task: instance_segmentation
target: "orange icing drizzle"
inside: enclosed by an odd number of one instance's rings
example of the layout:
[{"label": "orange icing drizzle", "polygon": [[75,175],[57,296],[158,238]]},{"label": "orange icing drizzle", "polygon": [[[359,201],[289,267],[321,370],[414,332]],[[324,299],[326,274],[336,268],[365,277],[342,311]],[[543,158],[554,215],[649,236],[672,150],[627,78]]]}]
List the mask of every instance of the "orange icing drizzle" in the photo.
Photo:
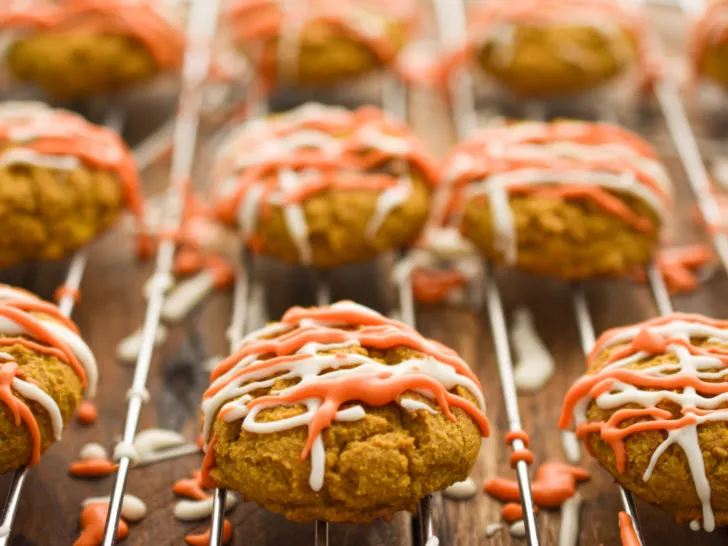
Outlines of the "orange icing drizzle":
[{"label": "orange icing drizzle", "polygon": [[[271,209],[271,195],[281,191],[279,172],[284,169],[291,169],[299,173],[296,190],[285,194],[284,205],[300,203],[315,195],[334,189],[356,191],[380,192],[397,184],[399,178],[395,175],[373,172],[379,167],[395,159],[405,159],[433,185],[439,178],[438,164],[406,125],[388,118],[379,108],[363,107],[350,111],[334,108],[322,107],[313,115],[307,115],[304,120],[296,115],[300,110],[273,118],[244,130],[233,137],[234,152],[228,157],[218,161],[215,177],[218,188],[215,209],[218,217],[229,224],[234,222],[240,205],[253,186],[261,183],[264,187],[260,202],[260,216],[265,217]],[[264,153],[260,147],[272,148],[282,138],[306,131],[315,131],[337,138],[340,150],[336,153],[309,146],[302,146],[271,158],[269,153]],[[359,130],[368,127],[402,141],[409,148],[405,153],[396,155],[372,148],[361,136]],[[241,169],[236,168],[234,162],[238,155],[238,150],[257,158],[253,164]],[[230,179],[235,180],[233,192],[220,192],[220,185],[229,183]]]},{"label": "orange icing drizzle", "polygon": [[618,517],[619,519],[620,535],[622,546],[642,546],[636,534],[632,520],[626,512],[620,510]]},{"label": "orange icing drizzle", "polygon": [[0,367],[0,401],[6,405],[13,415],[16,427],[20,426],[22,421],[25,423],[32,441],[33,447],[30,461],[30,465],[34,465],[38,463],[40,457],[41,437],[39,426],[37,420],[28,406],[19,398],[15,395],[11,389],[12,382],[15,377],[22,377],[22,370],[20,370],[17,363],[13,361],[3,363]]},{"label": "orange icing drizzle", "polygon": [[173,490],[174,494],[183,497],[185,497],[197,500],[204,500],[210,498],[211,495],[204,490],[202,484],[202,473],[196,470],[193,474],[193,478],[186,478],[178,480],[174,483]]},{"label": "orange icing drizzle", "polygon": [[54,294],[54,301],[60,303],[63,298],[67,296],[70,296],[74,302],[79,302],[81,294],[79,289],[70,287],[66,285],[60,285]]},{"label": "orange icing drizzle", "polygon": [[90,400],[84,400],[79,406],[77,413],[77,417],[80,423],[86,425],[94,424],[98,417],[98,411],[95,405]]},{"label": "orange icing drizzle", "polygon": [[[557,507],[576,494],[577,482],[588,480],[591,476],[589,472],[582,468],[558,462],[547,462],[540,466],[536,474],[536,478],[532,483],[533,497],[536,505],[546,508],[552,508]],[[520,495],[517,481],[498,477],[485,482],[484,489],[487,494],[501,501],[512,503],[520,502]]]},{"label": "orange icing drizzle", "polygon": [[154,6],[160,3],[155,0],[75,0],[59,2],[35,2],[23,3],[0,10],[0,32],[7,29],[59,34],[93,34],[127,36],[143,44],[161,69],[166,70],[176,69],[181,65],[185,42],[183,32],[164,17]]},{"label": "orange icing drizzle", "polygon": [[85,478],[102,477],[110,475],[114,473],[118,467],[118,465],[107,459],[101,458],[91,458],[72,463],[69,472],[72,476]]},{"label": "orange icing drizzle", "polygon": [[528,465],[533,464],[534,460],[534,455],[530,450],[526,449],[518,450],[511,453],[509,461],[512,468],[515,468],[518,462],[525,461]]},{"label": "orange icing drizzle", "polygon": [[210,474],[210,472],[214,465],[214,449],[217,439],[214,435],[209,442],[204,456],[202,465],[201,467],[199,480],[200,486],[206,489],[213,489],[217,487],[216,483]]},{"label": "orange icing drizzle", "polygon": [[[211,528],[208,528],[204,533],[195,535],[191,534],[185,537],[185,542],[191,546],[207,546],[210,542]],[[223,544],[227,544],[232,540],[233,530],[231,523],[226,519],[223,526],[222,541]]]},{"label": "orange icing drizzle", "polygon": [[504,438],[505,444],[509,445],[515,440],[521,440],[527,448],[529,447],[530,441],[529,435],[525,431],[521,430],[513,430],[506,433]]},{"label": "orange icing drizzle", "polygon": [[[207,401],[227,385],[244,383],[249,374],[257,374],[256,380],[261,380],[260,373],[268,370],[268,378],[277,375],[274,366],[284,363],[304,362],[318,357],[297,351],[310,344],[328,345],[354,342],[358,346],[385,350],[402,346],[418,351],[442,364],[449,366],[459,375],[466,377],[480,388],[474,374],[454,351],[422,336],[410,327],[350,302],[340,302],[331,306],[304,309],[297,306],[287,311],[279,323],[290,327],[290,331],[271,339],[248,337],[235,353],[218,365],[211,375],[213,381],[221,379],[206,391],[203,398]],[[399,396],[408,391],[416,390],[429,392],[449,420],[456,420],[450,408],[457,407],[467,413],[478,425],[483,436],[489,436],[489,422],[477,406],[464,398],[450,393],[442,384],[425,373],[415,372],[397,375],[388,371],[370,371],[359,375],[342,375],[332,378],[326,373],[280,392],[259,397],[247,403],[248,410],[261,406],[297,404],[309,399],[317,399],[322,402],[314,412],[308,427],[307,440],[301,454],[302,461],[307,458],[317,436],[330,425],[342,405],[354,401],[376,407],[395,402]],[[209,471],[213,464],[214,435],[207,450],[202,470],[203,482],[206,488],[210,484]],[[227,373],[245,357],[271,355],[267,360],[256,359],[236,373]],[[219,411],[218,418],[223,420],[232,405]]]},{"label": "orange icing drizzle", "polygon": [[[608,26],[611,34],[611,28],[615,25],[627,32],[637,45],[638,67],[644,85],[653,81],[661,76],[661,62],[643,10],[625,3],[608,0],[510,0],[501,2],[477,2],[468,13],[468,39],[464,46],[449,53],[445,59],[439,75],[439,81],[445,82],[450,73],[456,68],[472,61],[479,47],[490,41],[499,28],[507,24],[543,26],[567,25],[572,24],[596,27]],[[586,12],[587,18],[582,17]]]},{"label": "orange icing drizzle", "polygon": [[[505,505],[501,511],[501,516],[504,521],[511,523],[518,521],[523,519],[523,509],[520,503],[510,502],[505,504]],[[534,506],[534,511],[537,513],[541,512],[538,506]]]},{"label": "orange icing drizzle", "polygon": [[466,284],[467,280],[461,272],[456,270],[446,271],[440,271],[421,268],[417,268],[412,271],[411,279],[414,297],[418,302],[426,304],[433,304],[442,303],[446,298],[450,291]]},{"label": "orange icing drizzle", "polygon": [[725,23],[725,10],[728,9],[728,0],[714,0],[707,2],[707,6],[703,13],[693,25],[688,38],[688,49],[692,74],[693,78],[697,76],[705,55],[710,48],[718,46],[728,38],[728,24]]},{"label": "orange icing drizzle", "polygon": [[[141,224],[143,213],[143,202],[135,159],[132,153],[120,137],[110,129],[90,123],[77,114],[65,110],[27,105],[15,115],[0,115],[0,144],[5,144],[49,156],[66,156],[75,157],[84,163],[94,168],[109,170],[116,174],[122,185],[126,203]],[[144,248],[147,244],[146,238],[142,238],[139,245]],[[22,135],[22,139],[18,140],[17,135]],[[6,108],[15,108],[11,105]]]},{"label": "orange icing drizzle", "polygon": [[229,22],[234,40],[239,47],[247,51],[259,51],[263,47],[261,54],[257,60],[259,66],[276,66],[277,56],[276,46],[292,24],[297,28],[306,24],[321,23],[338,33],[365,46],[382,65],[389,65],[396,69],[397,50],[388,38],[386,30],[382,32],[368,32],[357,22],[358,14],[366,10],[370,17],[374,16],[381,20],[382,25],[399,24],[405,32],[413,29],[417,20],[417,4],[409,0],[296,0],[296,7],[287,13],[285,3],[275,0],[232,0],[225,13],[225,18]]},{"label": "orange icing drizzle", "polygon": [[[103,540],[104,530],[109,508],[108,502],[98,502],[96,503],[91,503],[83,507],[80,518],[81,534],[75,542],[73,546],[97,546],[101,544]],[[120,518],[116,539],[121,540],[127,537],[129,530],[126,522]]]},{"label": "orange icing drizzle", "polygon": [[[676,321],[701,324],[724,330],[728,329],[728,322],[707,318],[697,314],[675,313],[667,316],[649,320],[632,327],[610,329],[602,335],[588,357],[588,368],[592,369],[602,350],[611,344],[613,339],[636,327],[639,331],[629,339],[624,347],[616,349],[601,365],[590,374],[582,376],[567,392],[559,424],[560,428],[567,429],[576,406],[586,397],[594,400],[602,394],[609,392],[617,381],[637,388],[639,392],[654,390],[683,390],[691,387],[699,395],[710,397],[726,393],[728,388],[725,381],[707,381],[697,376],[678,373],[663,375],[648,374],[649,368],[643,370],[620,367],[609,367],[609,365],[644,351],[652,356],[666,353],[670,345],[678,345],[686,349],[693,356],[711,357],[721,363],[719,367],[728,365],[728,350],[718,347],[699,347],[683,337],[672,337],[658,333],[650,328],[668,325]],[[606,421],[582,422],[577,425],[576,434],[587,442],[589,434],[599,433],[614,451],[618,470],[623,473],[626,468],[626,458],[625,439],[632,434],[647,431],[672,431],[698,423],[698,418],[726,412],[723,408],[707,409],[684,406],[681,411],[682,417],[676,417],[668,411],[656,407],[622,408],[614,412]],[[649,419],[630,424],[624,423],[641,418]]]},{"label": "orange icing drizzle", "polygon": [[[27,291],[0,284],[0,290],[9,290],[18,294],[18,299],[0,298],[0,315],[11,320],[27,331],[27,335],[32,336],[42,343],[38,343],[26,337],[0,337],[0,347],[6,346],[21,345],[30,350],[51,355],[68,364],[78,376],[85,388],[86,386],[86,372],[69,347],[58,337],[52,334],[33,313],[42,313],[57,320],[75,334],[79,331],[72,321],[60,313],[58,308],[37,298]],[[5,404],[12,413],[16,426],[25,423],[33,444],[29,465],[35,465],[40,460],[41,436],[38,420],[30,409],[11,389],[14,377],[23,378],[23,372],[16,362],[3,358],[4,362],[0,365],[0,401]],[[19,299],[23,297],[31,296],[34,300]]]},{"label": "orange icing drizzle", "polygon": [[[715,261],[715,254],[709,246],[700,244],[693,244],[684,246],[665,249],[659,251],[655,260],[661,272],[671,294],[676,294],[695,291],[699,285],[699,281],[695,271]],[[642,270],[634,274],[637,281],[646,282],[646,273]]]},{"label": "orange icing drizzle", "polygon": [[[510,183],[507,188],[508,195],[527,195],[552,197],[565,200],[587,199],[633,228],[644,233],[653,233],[654,227],[648,219],[635,213],[620,199],[608,189],[589,183],[558,182],[558,173],[565,171],[583,171],[586,179],[591,172],[624,173],[634,178],[631,183],[643,186],[667,208],[673,201],[657,179],[647,174],[634,162],[622,157],[600,158],[566,157],[555,152],[547,157],[514,157],[507,154],[518,146],[529,145],[535,146],[559,143],[598,147],[618,145],[645,159],[657,160],[656,153],[650,145],[638,136],[622,128],[609,124],[577,121],[518,123],[483,129],[451,151],[444,171],[458,173],[445,182],[452,192],[448,208],[451,213],[461,213],[468,199],[465,194],[472,185],[495,176],[522,170],[535,171],[542,175],[555,174],[554,184]],[[467,169],[455,168],[465,158],[469,159]],[[487,202],[488,198],[485,193],[476,193],[475,198]],[[441,223],[447,218],[440,218]]]}]

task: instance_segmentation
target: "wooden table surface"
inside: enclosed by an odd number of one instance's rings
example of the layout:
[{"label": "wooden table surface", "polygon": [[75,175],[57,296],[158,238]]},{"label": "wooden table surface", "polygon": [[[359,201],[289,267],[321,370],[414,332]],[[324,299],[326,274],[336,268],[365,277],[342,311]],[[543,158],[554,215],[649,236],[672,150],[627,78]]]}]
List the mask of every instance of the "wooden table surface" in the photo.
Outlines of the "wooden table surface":
[{"label": "wooden table surface", "polygon": [[[72,423],[62,442],[52,448],[29,474],[11,544],[34,546],[71,544],[78,533],[79,503],[88,496],[109,495],[113,479],[75,480],[68,476],[68,468],[85,442],[99,441],[111,448],[121,431],[126,405],[124,396],[132,378],[133,368],[116,362],[115,345],[140,324],[145,309],[140,290],[151,265],[134,262],[130,238],[117,230],[93,245],[89,267],[83,283],[83,298],[73,316],[100,362],[99,422],[90,428]],[[519,399],[525,430],[530,434],[537,463],[563,458],[557,421],[564,393],[585,367],[568,289],[560,283],[500,270],[499,279],[509,320],[513,310],[523,305],[532,311],[539,332],[557,362],[557,372],[542,391]],[[225,333],[231,307],[229,294],[215,296],[183,324],[173,328],[168,342],[156,352],[148,386],[153,400],[145,406],[140,427],[179,428],[192,440],[197,436],[198,401],[208,379],[199,364],[206,356],[226,353]],[[497,475],[513,476],[507,464],[509,453],[502,440],[506,422],[489,324],[484,312],[441,307],[418,310],[418,325],[423,333],[456,348],[473,367],[484,386],[493,433],[484,444],[473,474],[476,483]],[[208,521],[194,525],[177,522],[171,514],[175,499],[171,491],[172,483],[200,465],[201,457],[196,455],[131,471],[127,491],[141,497],[150,509],[146,519],[132,527],[126,545],[182,544],[185,534],[207,528]],[[452,546],[526,544],[504,531],[486,540],[485,527],[499,520],[501,504],[481,494],[466,503],[435,498],[433,520],[441,545]],[[620,508],[618,490],[608,475],[586,458],[583,463],[593,472],[593,479],[579,489],[584,501],[581,516],[580,546],[618,545],[617,514]],[[656,312],[648,288],[623,281],[597,281],[585,287],[598,331],[647,318]],[[229,517],[235,528],[235,546],[310,545],[313,541],[313,525],[292,524],[248,502],[236,508]],[[677,242],[704,241],[704,233],[696,221],[694,204],[683,172],[660,116],[656,115],[642,121],[639,128],[658,146],[678,186]],[[728,540],[725,530],[710,534],[691,532],[654,508],[638,503],[640,517],[649,545],[718,545]],[[379,522],[368,526],[331,526],[331,545],[410,545],[409,515],[399,514],[392,523]],[[369,276],[379,271],[370,265],[336,273],[332,281],[334,298],[350,297],[386,312],[391,289],[380,274],[376,291],[371,290]],[[313,303],[312,286],[305,275],[272,265],[268,273],[270,317],[278,317],[286,305]],[[415,128],[441,154],[454,141],[444,105],[417,97],[412,105]],[[696,294],[674,298],[676,309],[728,317],[728,281],[720,271]],[[46,264],[5,273],[4,277],[49,298],[66,271],[62,264]],[[170,104],[158,109],[142,101],[131,106],[126,138],[134,144],[172,109]],[[666,8],[653,10],[653,19],[671,49],[680,51],[685,24],[676,13]],[[542,545],[558,544],[559,512],[544,511],[538,517]],[[166,185],[166,165],[145,172],[145,191],[151,195]],[[696,117],[695,129],[702,136],[720,131]],[[706,141],[704,148],[712,153],[719,147]],[[0,482],[0,492],[9,479],[6,475]]]}]

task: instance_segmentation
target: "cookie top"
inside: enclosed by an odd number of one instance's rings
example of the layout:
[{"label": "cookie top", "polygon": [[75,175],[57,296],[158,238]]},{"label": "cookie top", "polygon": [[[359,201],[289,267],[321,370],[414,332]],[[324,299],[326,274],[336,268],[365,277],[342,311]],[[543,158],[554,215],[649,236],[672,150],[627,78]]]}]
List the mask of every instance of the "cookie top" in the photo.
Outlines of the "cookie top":
[{"label": "cookie top", "polygon": [[365,45],[382,64],[390,64],[397,55],[397,50],[389,40],[388,26],[395,23],[411,31],[417,18],[417,3],[410,0],[299,0],[292,2],[273,0],[232,0],[226,10],[226,18],[229,22],[233,40],[243,49],[252,50],[270,40],[282,38],[289,40],[299,35],[309,23],[323,23],[350,38]]},{"label": "cookie top", "polygon": [[283,207],[290,237],[298,243],[301,256],[310,256],[306,235],[308,231],[300,205],[311,197],[329,191],[366,191],[379,195],[375,212],[368,225],[367,232],[375,234],[390,212],[407,200],[411,190],[410,167],[415,170],[432,186],[436,184],[439,174],[436,162],[408,127],[387,117],[380,109],[366,106],[353,111],[316,104],[307,104],[290,112],[247,123],[233,131],[218,153],[214,169],[216,207],[218,215],[224,222],[240,224],[245,239],[254,246],[253,237],[259,222],[264,221],[270,207]]},{"label": "cookie top", "polygon": [[[564,26],[580,26],[593,28],[614,45],[612,52],[617,59],[631,59],[630,52],[621,50],[624,46],[618,31],[625,31],[632,37],[638,54],[639,68],[644,78],[653,77],[658,69],[654,42],[648,32],[647,20],[642,10],[637,6],[624,2],[609,0],[511,0],[498,2],[485,1],[474,4],[468,13],[468,37],[461,49],[451,54],[450,63],[458,64],[472,58],[474,53],[490,43],[499,49],[497,55],[506,61],[512,56],[514,27],[519,26],[555,27]],[[570,62],[588,65],[590,56],[564,48],[563,54]]]},{"label": "cookie top", "polygon": [[485,202],[491,207],[497,246],[509,264],[515,263],[517,256],[517,234],[508,199],[517,195],[550,197],[566,200],[588,200],[634,229],[651,234],[657,227],[648,219],[636,213],[620,199],[620,195],[632,196],[647,204],[661,218],[665,218],[672,200],[672,187],[667,174],[651,146],[638,136],[622,128],[608,124],[579,121],[517,123],[484,129],[454,148],[446,161],[441,192],[434,207],[438,222],[444,223],[449,219],[458,224],[465,206],[473,200]]},{"label": "cookie top", "polygon": [[19,423],[24,422],[33,441],[33,450],[29,464],[36,464],[40,458],[41,448],[41,433],[36,416],[24,400],[29,400],[40,405],[47,413],[51,421],[55,440],[60,439],[64,424],[58,401],[41,389],[35,381],[24,373],[26,363],[21,360],[16,361],[15,351],[18,346],[40,355],[52,356],[67,364],[75,372],[84,388],[86,397],[93,397],[96,391],[98,374],[96,360],[85,342],[80,338],[76,325],[69,319],[63,316],[57,306],[46,302],[27,291],[0,284],[0,402],[6,405]]},{"label": "cookie top", "polygon": [[[436,402],[443,414],[454,421],[451,408],[460,408],[476,422],[484,436],[488,435],[488,422],[484,414],[485,402],[477,379],[464,361],[452,350],[432,340],[426,339],[410,327],[353,302],[343,301],[327,307],[290,309],[281,320],[247,336],[233,354],[218,365],[211,375],[212,383],[203,398],[204,435],[208,448],[208,459],[203,467],[210,470],[213,450],[208,447],[216,441],[212,434],[215,418],[230,422],[241,420],[244,430],[264,434],[308,426],[308,434],[302,458],[312,457],[310,485],[315,492],[323,486],[325,457],[321,434],[334,421],[357,421],[366,417],[366,408],[402,402],[402,395],[415,390]],[[266,409],[300,404],[308,410],[297,417],[271,421],[264,416]],[[452,392],[459,387],[465,388],[477,404]]]},{"label": "cookie top", "polygon": [[712,0],[694,24],[691,30],[689,41],[689,52],[691,61],[691,65],[694,71],[698,72],[708,50],[715,47],[724,42],[728,39],[728,0]]},{"label": "cookie top", "polygon": [[[663,453],[673,444],[679,445],[686,457],[702,508],[703,524],[706,530],[712,530],[714,520],[710,500],[710,487],[696,428],[705,424],[728,421],[728,384],[725,373],[728,363],[728,321],[715,320],[696,314],[675,313],[631,326],[609,330],[600,337],[588,358],[588,372],[573,385],[566,395],[560,423],[561,428],[566,428],[573,418],[578,436],[584,437],[597,433],[613,448],[619,472],[625,472],[627,457],[626,439],[635,434],[659,431],[667,433],[652,454],[644,480],[648,480]],[[607,420],[588,420],[587,412],[593,404],[611,413]]]},{"label": "cookie top", "polygon": [[6,49],[16,40],[34,32],[67,33],[75,32],[127,36],[144,45],[161,70],[175,70],[181,66],[185,42],[178,5],[167,0],[61,0],[56,2],[47,0],[11,0],[10,5],[0,9],[0,32],[12,31],[10,44],[4,44]]},{"label": "cookie top", "polygon": [[79,162],[92,168],[105,170],[115,173],[123,186],[126,203],[130,210],[141,218],[142,206],[139,179],[133,154],[118,135],[105,127],[94,125],[75,113],[66,110],[50,108],[46,103],[27,101],[0,103],[0,168],[15,165],[32,165],[60,171],[70,171],[79,167]]}]

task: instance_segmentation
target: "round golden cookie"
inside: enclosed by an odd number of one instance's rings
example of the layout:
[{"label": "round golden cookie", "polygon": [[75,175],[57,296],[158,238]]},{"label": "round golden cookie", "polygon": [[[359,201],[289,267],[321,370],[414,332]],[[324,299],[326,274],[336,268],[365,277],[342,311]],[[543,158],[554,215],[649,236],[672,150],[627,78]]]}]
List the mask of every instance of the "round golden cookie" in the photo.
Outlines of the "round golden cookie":
[{"label": "round golden cookie", "polygon": [[724,0],[712,0],[706,7],[702,14],[695,22],[691,30],[689,38],[689,50],[691,58],[692,72],[697,76],[704,77],[724,88],[728,88],[728,26],[725,22],[725,15],[728,11],[728,2]]},{"label": "round golden cookie", "polygon": [[7,40],[4,62],[11,77],[22,82],[37,84],[50,96],[68,100],[81,99],[122,91],[136,85],[148,82],[162,72],[176,72],[181,66],[185,40],[182,30],[183,7],[154,0],[65,0],[58,2],[51,0],[31,0],[12,6],[6,10],[0,6],[0,37]]},{"label": "round golden cookie", "polygon": [[20,40],[10,47],[6,60],[11,76],[20,81],[37,84],[53,97],[73,99],[116,92],[150,80],[158,73],[158,66],[145,47],[133,39],[127,37],[103,35],[57,35],[44,33],[30,36]]},{"label": "round golden cookie", "polygon": [[253,252],[287,262],[329,268],[369,260],[383,252],[409,246],[418,236],[428,217],[430,197],[439,175],[436,163],[408,127],[387,117],[381,110],[369,107],[352,111],[315,104],[308,104],[286,113],[246,124],[233,132],[220,149],[216,163],[215,205],[221,220],[240,228],[244,242]]},{"label": "round golden cookie", "polygon": [[305,0],[287,7],[276,1],[234,0],[228,8],[227,15],[233,40],[239,49],[258,69],[267,82],[313,86],[326,86],[367,74],[376,69],[394,63],[396,57],[408,40],[413,17],[413,6],[411,0],[397,0],[390,2],[379,0],[344,0],[335,3],[319,0]]},{"label": "round golden cookie", "polygon": [[[208,450],[203,467],[203,479],[240,492],[244,498],[294,521],[320,520],[347,523],[366,523],[378,518],[388,519],[399,510],[414,510],[418,499],[468,477],[475,462],[483,435],[489,432],[479,387],[465,364],[450,350],[421,337],[417,332],[351,302],[340,302],[328,307],[289,310],[281,321],[249,336],[236,352],[213,371],[213,381],[202,406]],[[443,385],[440,374],[449,369],[448,358],[457,359],[457,372]],[[359,339],[360,346],[326,346],[328,339]],[[433,397],[434,392],[448,399],[450,416]],[[313,353],[300,348],[315,339],[320,343]]]},{"label": "round golden cookie", "polygon": [[[591,454],[619,483],[644,501],[664,509],[680,522],[709,530],[728,523],[728,404],[712,404],[711,399],[728,394],[728,385],[720,372],[725,370],[728,345],[728,322],[713,320],[702,316],[677,313],[668,317],[610,331],[602,336],[590,358],[587,372],[567,394],[560,426],[566,427],[573,416],[578,437],[584,437]],[[686,344],[684,350],[669,344],[677,339]],[[688,385],[695,386],[698,398],[689,390]],[[595,395],[593,389],[604,394]]]},{"label": "round golden cookie", "polygon": [[[514,25],[512,43],[508,44],[509,52],[503,52],[504,46],[494,41],[486,42],[477,53],[478,63],[486,73],[513,93],[525,97],[553,97],[590,91],[606,83],[624,72],[633,65],[636,57],[635,42],[628,32],[621,30],[609,36],[591,26],[554,26],[545,27],[522,25]],[[568,51],[573,51],[577,60],[563,53]]]},{"label": "round golden cookie", "polygon": [[8,267],[24,261],[59,259],[82,247],[109,227],[127,204],[137,213],[141,213],[138,181],[133,156],[118,136],[108,129],[90,124],[82,118],[68,111],[52,109],[40,103],[13,102],[0,104],[0,210],[3,228],[0,232],[0,267]]},{"label": "round golden cookie", "polygon": [[550,123],[530,122],[487,128],[453,149],[445,169],[444,187],[451,187],[452,212],[450,219],[487,259],[528,271],[572,281],[602,276],[622,276],[634,273],[648,262],[656,250],[661,227],[670,209],[672,190],[668,176],[652,149],[639,137],[621,128],[605,124],[573,121],[558,121]]},{"label": "round golden cookie", "polygon": [[[9,311],[21,314],[15,320],[25,328],[25,333],[18,336],[12,328],[0,327],[0,433],[3,439],[0,443],[0,473],[12,471],[24,466],[36,464],[39,458],[60,436],[62,430],[71,420],[85,393],[92,394],[96,387],[96,363],[89,349],[78,335],[73,324],[64,322],[56,306],[44,302],[30,293],[0,284],[0,314]],[[41,335],[30,333],[38,327],[52,330]]]}]

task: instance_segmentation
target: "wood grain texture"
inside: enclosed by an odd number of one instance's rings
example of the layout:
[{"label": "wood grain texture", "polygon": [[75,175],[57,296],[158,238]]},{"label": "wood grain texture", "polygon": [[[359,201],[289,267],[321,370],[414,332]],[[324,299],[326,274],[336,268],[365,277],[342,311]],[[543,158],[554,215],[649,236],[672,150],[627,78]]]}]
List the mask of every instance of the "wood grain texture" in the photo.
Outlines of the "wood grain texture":
[{"label": "wood grain texture", "polygon": [[[116,343],[140,324],[144,309],[140,290],[151,266],[134,262],[130,239],[116,231],[94,245],[80,303],[74,316],[100,363],[99,422],[88,429],[74,423],[66,433],[64,441],[53,447],[30,473],[14,533],[13,545],[31,546],[71,544],[78,533],[79,504],[86,497],[110,494],[112,479],[74,480],[66,472],[84,442],[100,441],[110,448],[121,430],[125,412],[125,392],[131,382],[133,369],[115,362]],[[557,361],[557,372],[544,389],[537,394],[520,397],[520,410],[538,462],[563,458],[557,422],[565,389],[581,374],[584,364],[567,286],[505,270],[497,272],[509,318],[516,307],[526,306],[533,312],[537,328]],[[227,295],[217,295],[184,323],[174,328],[167,344],[156,352],[148,388],[154,397],[144,410],[141,427],[179,427],[192,440],[197,434],[196,400],[207,379],[196,365],[203,354],[225,354],[230,303]],[[496,475],[511,475],[507,460],[509,453],[504,444],[505,417],[490,329],[485,313],[477,315],[466,309],[440,308],[418,309],[418,323],[423,333],[454,347],[473,366],[484,386],[493,433],[484,445],[473,475],[478,483]],[[132,470],[127,490],[145,499],[150,512],[145,520],[133,526],[125,543],[133,546],[181,544],[186,533],[203,530],[209,522],[186,526],[173,518],[172,482],[199,466],[202,457],[191,456],[168,463]],[[501,504],[481,494],[468,503],[435,498],[434,522],[441,545],[456,546],[525,544],[504,531],[485,541],[485,526],[498,521]],[[620,508],[618,492],[608,475],[590,461],[584,461],[595,477],[579,490],[585,499],[581,516],[580,546],[618,545],[617,514]],[[586,287],[597,331],[650,317],[656,311],[647,288],[620,281],[596,281]],[[229,516],[235,527],[234,545],[303,546],[313,543],[313,525],[292,524],[251,504],[243,504]],[[678,187],[676,242],[702,241],[705,235],[696,220],[693,200],[661,117],[654,115],[639,120],[639,130],[660,148]],[[382,264],[336,271],[332,279],[334,298],[353,298],[386,312],[392,294]],[[270,317],[278,317],[287,305],[313,303],[313,279],[306,272],[264,263]],[[379,522],[368,526],[331,526],[331,544],[337,546],[410,545],[409,516],[399,513],[392,523]],[[693,533],[655,509],[639,503],[639,514],[650,545],[718,545],[726,542],[726,532],[720,530],[711,535]],[[454,139],[445,105],[429,97],[417,96],[412,99],[413,121],[420,134],[442,155]],[[699,293],[674,299],[676,309],[728,317],[728,280],[719,272]],[[41,265],[7,272],[3,278],[31,288],[47,298],[63,279],[63,265]],[[132,142],[139,140],[170,109],[142,101],[133,106],[127,137]],[[665,41],[677,52],[682,45],[683,21],[670,10],[654,10],[654,23],[665,34]],[[559,512],[545,511],[538,518],[543,545],[558,544]],[[720,149],[715,143],[722,131],[695,113],[696,129],[708,154]],[[166,185],[166,169],[161,166],[145,174],[146,194],[152,194]],[[200,161],[200,184],[204,183],[204,161]],[[0,478],[0,488],[8,481]]]}]

